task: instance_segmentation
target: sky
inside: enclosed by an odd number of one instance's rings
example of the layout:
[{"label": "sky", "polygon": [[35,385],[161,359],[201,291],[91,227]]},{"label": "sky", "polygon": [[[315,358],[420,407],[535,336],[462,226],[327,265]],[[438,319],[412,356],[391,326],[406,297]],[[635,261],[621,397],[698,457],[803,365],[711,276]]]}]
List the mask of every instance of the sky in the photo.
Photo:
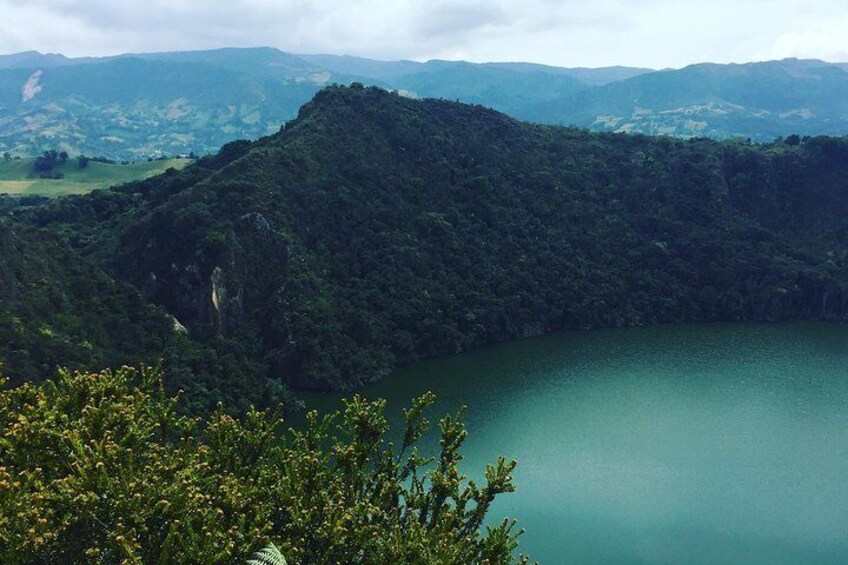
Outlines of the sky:
[{"label": "sky", "polygon": [[272,46],[289,52],[346,54],[386,60],[462,59],[472,61],[525,61],[571,67],[621,65],[655,68],[681,67],[695,62],[743,62],[796,57],[848,62],[848,0],[451,0],[0,0],[0,54],[31,50],[77,56],[229,47]]}]

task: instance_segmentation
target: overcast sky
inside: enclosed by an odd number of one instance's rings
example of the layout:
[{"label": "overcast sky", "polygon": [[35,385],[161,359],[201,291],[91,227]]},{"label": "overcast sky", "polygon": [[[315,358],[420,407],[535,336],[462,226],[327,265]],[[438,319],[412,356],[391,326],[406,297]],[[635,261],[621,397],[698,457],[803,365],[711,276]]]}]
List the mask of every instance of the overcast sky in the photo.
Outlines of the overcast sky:
[{"label": "overcast sky", "polygon": [[657,68],[682,66],[696,62],[742,62],[794,56],[848,62],[848,0],[561,0],[32,0],[0,0],[0,53],[35,50],[76,56],[240,46],[273,46],[290,52],[349,54],[381,59],[463,59],[473,61],[528,61],[565,66],[601,66],[617,64]]}]

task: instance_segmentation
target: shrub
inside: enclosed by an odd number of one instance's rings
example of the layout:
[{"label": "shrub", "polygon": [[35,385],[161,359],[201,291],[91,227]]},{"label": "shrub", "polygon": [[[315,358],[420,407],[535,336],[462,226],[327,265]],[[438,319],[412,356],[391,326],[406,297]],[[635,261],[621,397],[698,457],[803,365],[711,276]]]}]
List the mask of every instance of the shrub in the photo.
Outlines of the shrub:
[{"label": "shrub", "polygon": [[458,472],[459,449],[466,435],[460,414],[441,419],[441,453],[435,458],[424,458],[414,447],[428,427],[423,411],[435,400],[431,393],[414,400],[407,412],[403,441],[397,450],[384,438],[388,430],[383,401],[367,401],[355,395],[341,412],[323,416],[311,411],[300,429],[282,431],[282,421],[270,412],[251,411],[237,419],[218,409],[207,421],[179,414],[177,398],[166,397],[158,370],[125,368],[97,373],[60,372],[58,379],[0,391],[0,563],[208,563],[241,562],[272,541],[291,563],[526,563],[526,558],[513,556],[519,534],[511,521],[483,528],[484,518],[494,497],[513,490],[511,473],[516,463],[502,459],[486,469],[486,485],[479,487]]}]

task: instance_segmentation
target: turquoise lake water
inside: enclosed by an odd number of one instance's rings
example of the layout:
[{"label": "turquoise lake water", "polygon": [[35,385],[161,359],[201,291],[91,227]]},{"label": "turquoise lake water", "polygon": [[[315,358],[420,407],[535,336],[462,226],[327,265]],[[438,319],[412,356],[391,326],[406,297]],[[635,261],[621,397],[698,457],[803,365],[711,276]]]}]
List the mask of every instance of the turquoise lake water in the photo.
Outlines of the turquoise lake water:
[{"label": "turquoise lake water", "polygon": [[[502,496],[491,512],[493,521],[508,515],[526,529],[520,550],[545,564],[668,563],[848,563],[848,326],[821,323],[677,325],[564,333],[502,344],[460,355],[413,364],[361,392],[365,395],[388,398],[390,420],[397,425],[410,397],[431,389],[439,397],[430,419],[467,404],[468,438],[462,470],[475,478],[500,454],[519,460],[515,475],[518,493]],[[306,406],[325,409],[339,406],[340,394],[309,394]],[[435,437],[424,446],[435,452]]]}]

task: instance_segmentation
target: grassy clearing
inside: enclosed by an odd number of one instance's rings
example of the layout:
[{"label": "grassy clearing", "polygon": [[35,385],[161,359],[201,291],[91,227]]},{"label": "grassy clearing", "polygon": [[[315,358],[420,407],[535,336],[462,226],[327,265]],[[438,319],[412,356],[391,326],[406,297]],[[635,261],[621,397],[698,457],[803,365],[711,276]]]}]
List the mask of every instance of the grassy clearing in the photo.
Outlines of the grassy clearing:
[{"label": "grassy clearing", "polygon": [[170,167],[180,169],[193,162],[188,159],[173,159],[158,161],[132,163],[127,165],[103,163],[92,161],[84,168],[80,169],[76,159],[72,159],[54,169],[64,174],[63,179],[50,179],[32,178],[34,159],[21,159],[23,160],[0,161],[0,193],[19,195],[38,195],[54,197],[72,194],[80,194],[154,176],[163,172]]}]

